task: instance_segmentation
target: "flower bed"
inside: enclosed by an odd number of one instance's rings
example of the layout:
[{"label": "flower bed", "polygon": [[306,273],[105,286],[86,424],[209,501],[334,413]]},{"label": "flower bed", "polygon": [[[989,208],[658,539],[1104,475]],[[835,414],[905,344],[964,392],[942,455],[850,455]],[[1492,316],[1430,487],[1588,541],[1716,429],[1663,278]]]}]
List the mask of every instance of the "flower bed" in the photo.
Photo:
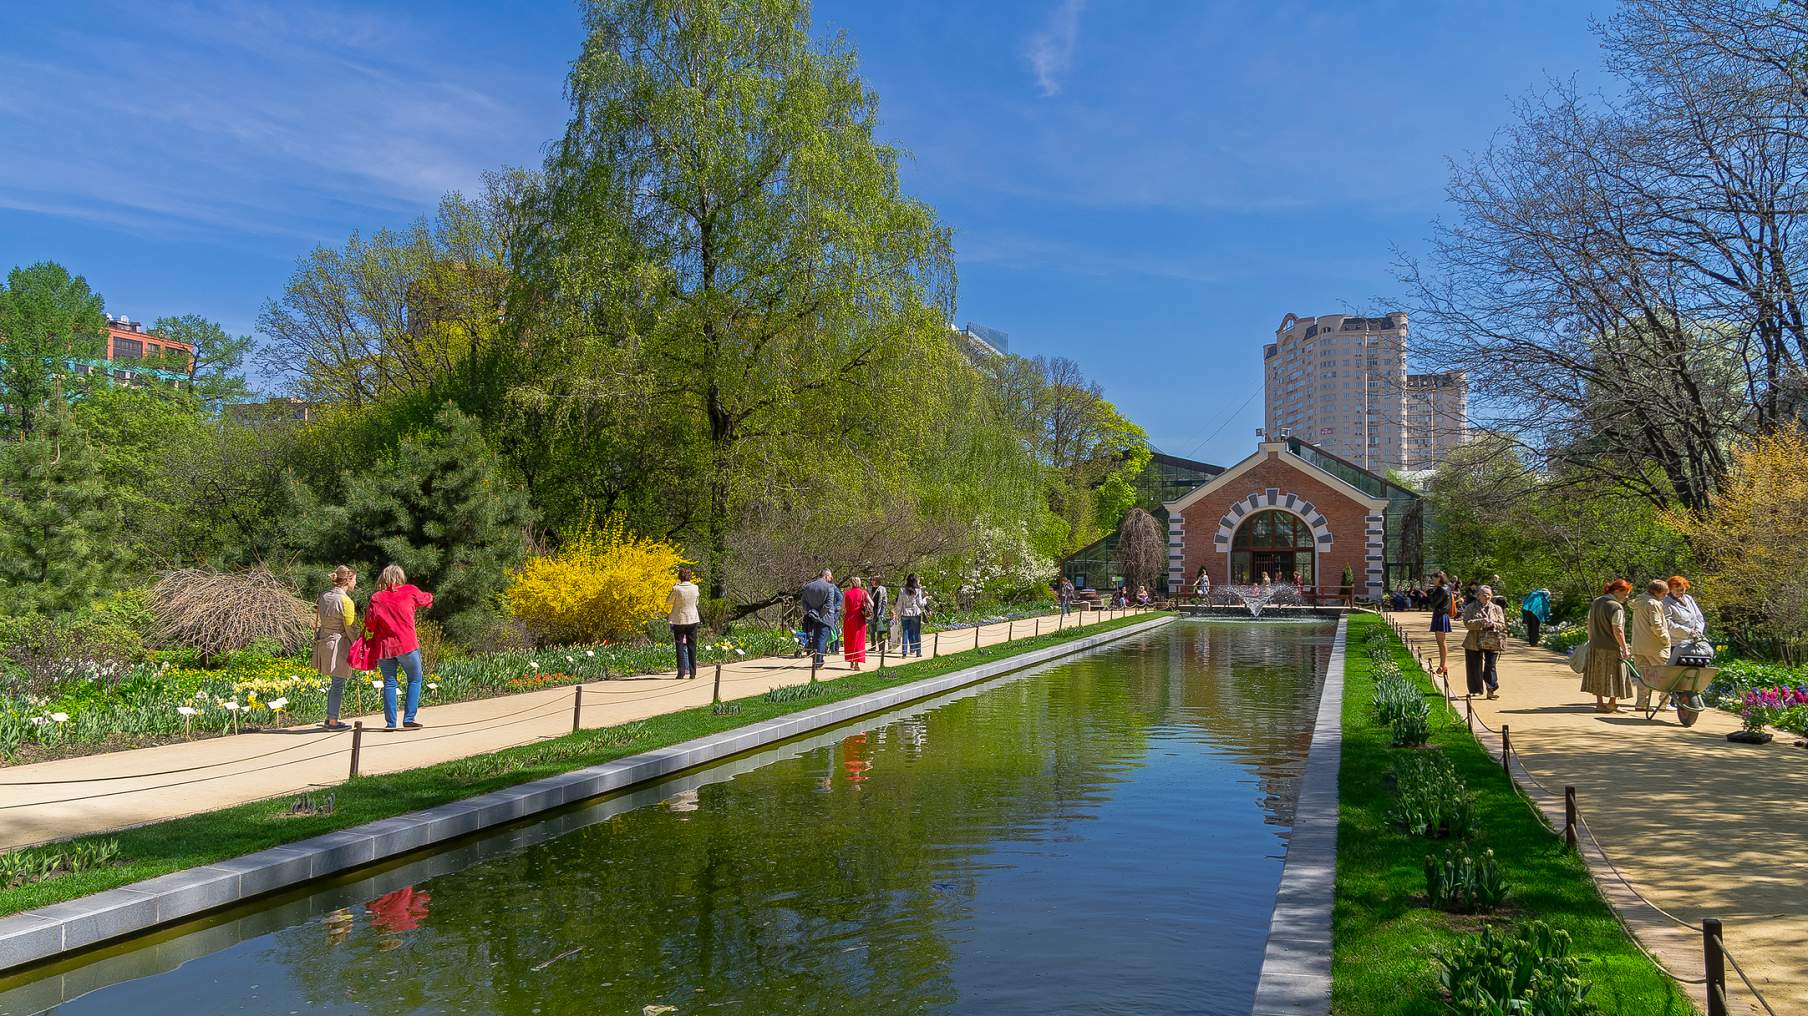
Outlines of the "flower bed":
[{"label": "flower bed", "polygon": [[[17,763],[194,737],[231,734],[252,727],[302,724],[324,720],[328,684],[305,658],[287,658],[249,651],[230,655],[219,669],[200,668],[191,653],[153,653],[147,662],[114,671],[71,659],[62,678],[49,693],[31,695],[20,687],[0,686],[0,762]],[[674,666],[672,647],[659,644],[605,645],[466,656],[440,661],[428,676],[422,693],[425,703],[448,703],[669,670]],[[706,665],[736,658],[789,654],[796,646],[789,632],[738,629],[719,641],[700,644],[700,662]],[[344,710],[349,715],[375,708],[380,701],[381,678],[372,673],[356,676],[346,687]]]}]

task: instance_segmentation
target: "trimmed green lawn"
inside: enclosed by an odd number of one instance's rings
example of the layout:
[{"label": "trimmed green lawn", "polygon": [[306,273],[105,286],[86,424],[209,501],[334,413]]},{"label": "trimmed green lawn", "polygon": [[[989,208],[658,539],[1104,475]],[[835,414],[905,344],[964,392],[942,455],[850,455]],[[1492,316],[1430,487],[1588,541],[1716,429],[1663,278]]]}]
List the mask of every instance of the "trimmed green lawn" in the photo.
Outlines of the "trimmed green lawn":
[{"label": "trimmed green lawn", "polygon": [[717,716],[709,706],[678,711],[615,727],[594,729],[505,750],[403,772],[359,778],[309,795],[318,799],[334,794],[337,808],[328,815],[289,816],[293,794],[108,834],[80,838],[48,849],[64,849],[76,843],[114,839],[121,849],[118,864],[0,891],[0,916],[38,908],[195,866],[212,863],[318,835],[454,801],[879,690],[1147,621],[1163,614],[1145,613],[912,663],[908,666],[850,674],[820,684],[820,694],[775,703],[762,696],[737,700],[738,712]]},{"label": "trimmed green lawn", "polygon": [[[1339,1016],[1427,1016],[1449,1012],[1438,991],[1439,952],[1488,921],[1542,920],[1569,933],[1602,1014],[1652,1015],[1692,1013],[1692,1007],[1672,981],[1645,958],[1611,914],[1583,865],[1511,786],[1498,764],[1484,751],[1380,617],[1353,613],[1349,619],[1345,675],[1339,830],[1333,941],[1333,1012]],[[1366,638],[1374,631],[1384,632],[1403,673],[1419,684],[1432,704],[1433,746],[1442,750],[1475,795],[1479,829],[1472,842],[1493,849],[1511,887],[1503,913],[1487,918],[1446,914],[1425,906],[1425,856],[1449,845],[1400,833],[1385,820],[1394,798],[1388,780],[1398,749],[1390,748],[1390,731],[1376,724],[1369,709],[1375,687]]]}]

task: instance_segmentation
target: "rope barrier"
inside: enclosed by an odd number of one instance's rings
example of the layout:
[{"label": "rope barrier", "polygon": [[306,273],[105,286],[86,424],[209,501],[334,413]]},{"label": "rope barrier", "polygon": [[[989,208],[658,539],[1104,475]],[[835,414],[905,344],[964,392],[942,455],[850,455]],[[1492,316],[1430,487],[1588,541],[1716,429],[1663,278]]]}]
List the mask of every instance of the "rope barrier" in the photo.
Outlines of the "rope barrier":
[{"label": "rope barrier", "polygon": [[1775,1011],[1740,966],[1730,950],[1726,948],[1723,936],[1719,936],[1718,940],[1723,958],[1730,963],[1737,974],[1759,1004],[1769,1016],[1776,1016]]},{"label": "rope barrier", "polygon": [[[1680,928],[1694,931],[1697,926],[1678,917],[1645,896],[1617,865],[1578,807],[1575,811],[1576,824],[1585,832],[1597,855],[1604,861],[1615,878],[1641,902]],[[1672,970],[1648,949],[1618,909],[1610,905],[1609,910],[1639,951],[1658,969],[1680,984],[1706,986],[1710,992],[1717,990],[1708,977],[1686,978]],[[1732,966],[1747,989],[1768,1016],[1775,1016],[1775,1011],[1726,947],[1723,935],[1715,938],[1721,956]],[[1524,757],[1517,747],[1504,744],[1498,759],[1505,767],[1512,756],[1520,759],[1519,773],[1547,796],[1556,796],[1524,765]],[[1538,806],[1519,785],[1519,778],[1509,770],[1509,785],[1538,814]],[[1415,644],[1396,626],[1391,626],[1405,648],[1417,656]],[[1490,758],[1496,758],[1478,738],[1478,744]],[[1453,700],[1446,690],[1446,702],[1454,711]],[[1485,730],[1493,732],[1484,721],[1477,719]],[[1421,659],[1420,670],[1429,678]]]},{"label": "rope barrier", "polygon": [[239,772],[219,773],[190,780],[158,785],[154,787],[133,788],[105,793],[44,801],[24,802],[0,805],[0,811],[29,807],[37,807],[85,801],[192,785],[217,779],[248,775],[302,762],[333,757],[342,757],[342,751],[335,750],[316,755],[303,757]]},{"label": "rope barrier", "polygon": [[118,780],[150,778],[160,776],[173,775],[260,760],[336,737],[347,732],[333,731],[317,737],[268,752],[203,765],[146,773],[131,773],[68,779],[0,782],[0,787],[16,787],[62,785],[82,783],[109,782]]}]

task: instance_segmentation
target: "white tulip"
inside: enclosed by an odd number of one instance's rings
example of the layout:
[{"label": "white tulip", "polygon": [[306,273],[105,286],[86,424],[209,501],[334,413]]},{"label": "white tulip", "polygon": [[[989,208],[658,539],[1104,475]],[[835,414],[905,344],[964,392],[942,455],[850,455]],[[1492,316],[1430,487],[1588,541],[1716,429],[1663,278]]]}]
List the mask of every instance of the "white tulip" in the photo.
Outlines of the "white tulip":
[{"label": "white tulip", "polygon": [[57,712],[50,715],[51,720],[59,724],[67,722],[71,716],[65,712]]},{"label": "white tulip", "polygon": [[586,657],[594,657],[596,652],[592,649],[585,652]]}]

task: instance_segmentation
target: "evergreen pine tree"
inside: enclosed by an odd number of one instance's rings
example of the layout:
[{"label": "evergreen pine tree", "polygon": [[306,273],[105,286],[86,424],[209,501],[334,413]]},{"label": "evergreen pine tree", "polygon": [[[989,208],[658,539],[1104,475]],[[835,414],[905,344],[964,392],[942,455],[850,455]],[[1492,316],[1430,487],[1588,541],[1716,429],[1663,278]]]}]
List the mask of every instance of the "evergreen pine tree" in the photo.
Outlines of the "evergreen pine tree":
[{"label": "evergreen pine tree", "polygon": [[479,638],[497,615],[499,599],[512,571],[524,561],[531,512],[524,494],[505,476],[499,458],[484,437],[477,420],[448,405],[436,414],[432,431],[409,436],[377,464],[347,473],[343,505],[322,507],[317,513],[315,546],[340,560],[363,561],[373,572],[392,562],[401,566],[413,583],[434,593],[436,603],[430,614],[454,639],[467,642]]},{"label": "evergreen pine tree", "polygon": [[53,613],[83,608],[112,588],[121,523],[120,513],[100,475],[97,454],[81,427],[75,423],[59,391],[32,432],[0,453],[0,597],[14,613]]}]

